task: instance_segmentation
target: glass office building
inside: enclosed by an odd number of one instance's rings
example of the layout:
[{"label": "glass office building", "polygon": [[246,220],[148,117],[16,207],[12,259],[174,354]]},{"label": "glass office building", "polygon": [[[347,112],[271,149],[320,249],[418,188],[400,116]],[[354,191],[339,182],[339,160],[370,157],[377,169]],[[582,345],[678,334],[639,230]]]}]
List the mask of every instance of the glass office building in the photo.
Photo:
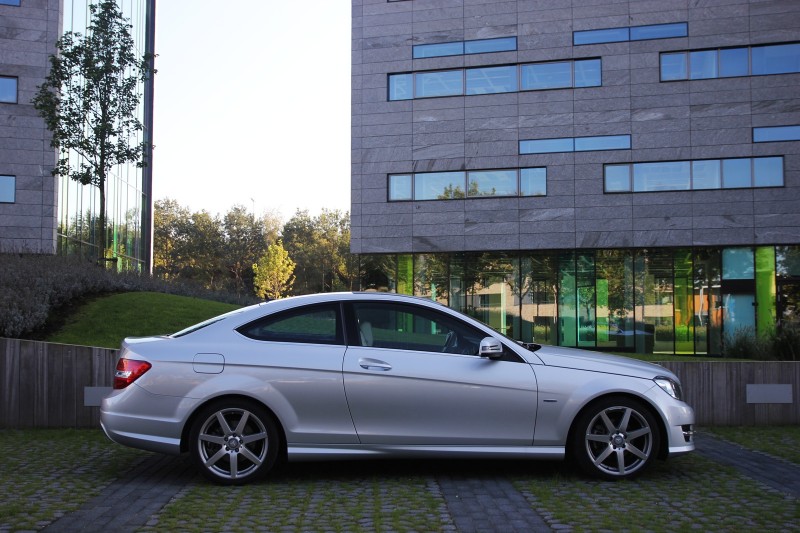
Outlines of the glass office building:
[{"label": "glass office building", "polygon": [[[48,55],[56,53],[55,42],[66,31],[85,33],[90,19],[89,0],[62,0],[57,3],[59,10],[52,9],[53,2],[46,0],[21,0],[0,6],[0,13],[4,26],[17,31],[11,45],[18,53],[3,55],[0,65],[0,123],[13,141],[0,148],[0,251],[71,254],[93,259],[97,257],[99,192],[95,186],[84,186],[65,177],[52,177],[51,172],[57,156],[49,144],[49,135],[30,102],[49,69]],[[148,166],[125,165],[114,168],[106,187],[106,256],[116,268],[149,271],[152,260],[152,157],[147,153]],[[153,52],[155,0],[118,0],[123,14],[132,26],[131,32],[138,56]],[[142,97],[136,113],[145,127],[135,142],[148,141],[152,138],[153,78],[137,87]]]},{"label": "glass office building", "polygon": [[764,3],[744,0],[727,5],[698,7],[686,0],[646,6],[634,1],[595,6],[571,0],[543,2],[405,0],[393,2],[353,0],[352,251],[362,255],[362,289],[391,291],[427,297],[470,314],[518,340],[621,352],[696,354],[724,354],[726,342],[737,333],[763,334],[800,322],[800,119],[797,113],[800,62],[800,4],[789,0]]}]

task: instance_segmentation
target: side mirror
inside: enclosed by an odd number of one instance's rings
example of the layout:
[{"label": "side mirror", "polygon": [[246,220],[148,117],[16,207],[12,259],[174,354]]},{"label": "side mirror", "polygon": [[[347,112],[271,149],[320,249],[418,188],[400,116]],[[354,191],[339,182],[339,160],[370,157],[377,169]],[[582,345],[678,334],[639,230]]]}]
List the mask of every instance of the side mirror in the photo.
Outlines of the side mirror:
[{"label": "side mirror", "polygon": [[501,357],[503,353],[503,347],[501,342],[491,337],[487,337],[481,340],[479,348],[479,357],[486,357],[490,359],[497,359]]}]

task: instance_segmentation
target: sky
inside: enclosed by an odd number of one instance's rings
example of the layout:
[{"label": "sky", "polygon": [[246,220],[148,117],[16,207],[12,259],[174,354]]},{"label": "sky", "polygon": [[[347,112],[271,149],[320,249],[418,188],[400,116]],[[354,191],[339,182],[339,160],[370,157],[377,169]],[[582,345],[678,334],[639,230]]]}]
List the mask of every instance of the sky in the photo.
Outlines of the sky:
[{"label": "sky", "polygon": [[233,205],[241,205],[259,215],[272,212],[287,221],[298,209],[317,215],[322,208],[350,210],[350,2],[346,0],[233,0],[228,2],[159,0],[156,13],[156,64],[154,118],[153,193],[154,200],[169,198],[192,210],[224,215]]}]

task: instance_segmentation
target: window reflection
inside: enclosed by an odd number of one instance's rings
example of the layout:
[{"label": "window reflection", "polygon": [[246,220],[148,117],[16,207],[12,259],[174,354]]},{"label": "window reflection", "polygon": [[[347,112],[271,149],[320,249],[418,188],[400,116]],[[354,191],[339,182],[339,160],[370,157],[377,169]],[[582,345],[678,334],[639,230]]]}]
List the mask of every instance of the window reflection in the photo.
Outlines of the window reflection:
[{"label": "window reflection", "polygon": [[445,71],[417,73],[415,77],[415,97],[432,97],[458,95],[463,94],[463,70],[457,70],[455,71]]},{"label": "window reflection", "polygon": [[9,175],[0,175],[0,203],[15,203],[15,195],[16,177]]},{"label": "window reflection", "polygon": [[701,79],[753,75],[768,75],[800,72],[800,44],[783,44],[700,51],[662,53],[660,57],[662,81],[668,81],[692,79]]},{"label": "window reflection", "polygon": [[578,45],[632,41],[684,37],[688,35],[688,24],[685,22],[672,23],[629,27],[610,28],[593,30],[577,31],[573,32],[573,44]]},{"label": "window reflection", "polygon": [[735,159],[640,163],[626,164],[609,164],[604,167],[605,193],[631,192],[630,172],[633,176],[632,192],[639,192],[682,190],[693,190],[727,188],[779,187],[784,185],[783,157],[764,157],[760,158],[739,158]]},{"label": "window reflection", "polygon": [[524,65],[521,68],[521,88],[531,90],[561,88],[572,87],[572,62],[555,62],[553,63],[548,63]]},{"label": "window reflection", "polygon": [[794,125],[792,126],[760,127],[753,128],[753,142],[795,141],[800,140],[800,125]]},{"label": "window reflection", "polygon": [[412,55],[414,59],[470,54],[502,52],[503,51],[513,51],[517,49],[517,41],[516,37],[504,37],[498,38],[430,44],[414,45]]},{"label": "window reflection", "polygon": [[16,77],[0,77],[0,103],[17,103],[17,89],[18,81]]},{"label": "window reflection", "polygon": [[517,66],[506,66],[504,67],[499,67],[467,69],[466,74],[466,94],[470,95],[479,94],[486,94],[510,92],[514,92],[518,90],[517,79]]},{"label": "window reflection", "polygon": [[493,171],[472,171],[468,173],[469,188],[468,192],[470,196],[516,196],[518,191],[517,182],[517,170],[495,170]]},{"label": "window reflection", "polygon": [[389,201],[462,199],[467,197],[508,196],[546,196],[546,167],[536,167],[536,168],[481,170],[465,172],[461,171],[406,174],[393,174],[388,176],[388,193]]}]

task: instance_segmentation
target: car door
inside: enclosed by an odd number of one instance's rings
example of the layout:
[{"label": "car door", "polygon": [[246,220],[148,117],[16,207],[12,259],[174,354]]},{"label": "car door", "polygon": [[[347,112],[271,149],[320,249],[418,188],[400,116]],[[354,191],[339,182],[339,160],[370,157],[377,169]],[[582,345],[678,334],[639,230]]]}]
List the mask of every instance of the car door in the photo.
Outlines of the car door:
[{"label": "car door", "polygon": [[451,445],[531,445],[533,438],[537,399],[535,376],[530,366],[513,354],[499,361],[477,356],[478,345],[485,334],[478,329],[450,315],[424,306],[390,302],[353,302],[350,315],[358,324],[359,346],[349,346],[345,355],[343,368],[346,396],[359,439],[362,444]]},{"label": "car door", "polygon": [[239,371],[260,382],[259,396],[278,416],[290,444],[313,443],[354,444],[358,441],[345,397],[341,370],[345,349],[340,305],[335,303],[304,306],[267,316],[239,327],[236,331],[248,339],[233,358],[231,353],[226,356],[226,364],[237,365]]}]

